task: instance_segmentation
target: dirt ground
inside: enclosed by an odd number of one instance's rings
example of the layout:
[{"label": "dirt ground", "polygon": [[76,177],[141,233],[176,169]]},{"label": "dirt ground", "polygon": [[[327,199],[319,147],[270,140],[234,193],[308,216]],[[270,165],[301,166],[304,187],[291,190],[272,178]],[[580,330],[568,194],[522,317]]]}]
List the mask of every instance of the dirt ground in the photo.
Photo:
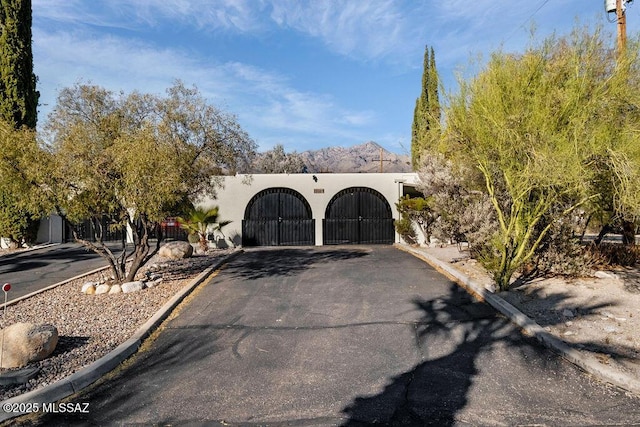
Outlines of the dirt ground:
[{"label": "dirt ground", "polygon": [[[593,353],[599,362],[610,366],[626,374],[640,378],[640,269],[635,268],[619,268],[609,271],[596,271],[593,276],[574,279],[568,279],[560,277],[542,278],[514,287],[508,291],[496,294],[510,303],[535,321],[549,332],[580,349]],[[456,246],[424,248],[430,254],[450,263],[486,287],[490,287],[492,282],[491,277],[475,260],[470,259],[465,251],[460,252]]]}]

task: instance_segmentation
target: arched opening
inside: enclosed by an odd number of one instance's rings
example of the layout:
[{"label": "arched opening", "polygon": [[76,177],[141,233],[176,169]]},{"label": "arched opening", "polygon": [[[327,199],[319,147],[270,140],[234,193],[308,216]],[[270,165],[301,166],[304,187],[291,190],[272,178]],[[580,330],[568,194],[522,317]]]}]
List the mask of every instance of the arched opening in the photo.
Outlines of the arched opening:
[{"label": "arched opening", "polygon": [[277,246],[300,245],[315,245],[315,226],[310,206],[306,199],[297,191],[287,188],[278,187],[266,189],[256,194],[247,205],[242,226],[242,240],[244,246]]},{"label": "arched opening", "polygon": [[375,190],[367,187],[352,187],[343,190],[336,194],[330,201],[326,209],[323,227],[323,238],[324,244],[393,244],[395,236],[391,207],[382,194]]}]

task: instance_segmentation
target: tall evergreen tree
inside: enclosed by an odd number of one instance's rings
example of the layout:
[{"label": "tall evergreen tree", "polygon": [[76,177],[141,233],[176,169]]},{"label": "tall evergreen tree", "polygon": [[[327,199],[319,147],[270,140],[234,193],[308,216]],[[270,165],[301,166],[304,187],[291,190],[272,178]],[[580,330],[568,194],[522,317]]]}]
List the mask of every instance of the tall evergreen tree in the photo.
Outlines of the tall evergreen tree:
[{"label": "tall evergreen tree", "polygon": [[[6,145],[10,145],[14,138],[9,136],[5,127],[15,129],[15,134],[21,134],[25,128],[35,129],[37,121],[37,109],[39,94],[36,90],[36,77],[33,71],[32,36],[32,15],[31,0],[0,0],[0,120],[5,124],[0,128],[5,129],[0,146],[5,146],[0,161],[6,162],[0,166],[4,172],[0,177],[0,200],[2,204],[0,211],[0,236],[9,238],[14,246],[22,242],[34,240],[38,223],[24,207],[28,197],[24,192],[16,190],[16,182],[24,179],[22,173],[24,168],[18,165],[24,160],[21,156],[11,157],[23,149],[30,149],[34,147],[8,147],[19,150],[15,153],[8,153]],[[35,144],[35,139],[27,141],[20,140],[26,144]]]},{"label": "tall evergreen tree", "polygon": [[33,71],[32,36],[32,15],[31,0],[0,0],[0,118],[12,124],[17,128],[24,126],[35,129],[37,121],[37,109],[39,94],[36,90],[36,77]]},{"label": "tall evergreen tree", "polygon": [[439,79],[436,66],[434,49],[427,46],[425,49],[421,92],[416,101],[412,126],[412,137],[411,148],[412,162],[414,169],[418,169],[421,153],[429,147],[431,141],[435,141],[434,134],[438,132],[440,128],[440,120],[441,114],[438,90],[439,86]]}]

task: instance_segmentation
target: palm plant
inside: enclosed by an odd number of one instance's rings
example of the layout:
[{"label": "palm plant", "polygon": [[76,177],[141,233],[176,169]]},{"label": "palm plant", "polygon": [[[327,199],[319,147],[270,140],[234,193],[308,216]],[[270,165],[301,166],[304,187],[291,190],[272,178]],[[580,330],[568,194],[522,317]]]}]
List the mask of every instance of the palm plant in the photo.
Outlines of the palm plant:
[{"label": "palm plant", "polygon": [[221,228],[232,222],[230,221],[224,221],[218,222],[219,208],[216,206],[209,208],[192,206],[187,212],[186,216],[177,218],[180,224],[180,227],[187,231],[189,234],[197,235],[199,244],[202,252],[208,251],[207,233],[211,225],[213,225],[213,231],[221,230]]}]

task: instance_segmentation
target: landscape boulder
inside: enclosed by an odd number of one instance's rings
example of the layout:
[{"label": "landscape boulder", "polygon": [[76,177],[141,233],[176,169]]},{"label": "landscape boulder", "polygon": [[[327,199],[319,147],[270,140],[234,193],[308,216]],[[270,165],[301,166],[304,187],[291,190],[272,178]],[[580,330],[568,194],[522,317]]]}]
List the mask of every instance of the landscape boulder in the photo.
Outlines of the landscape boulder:
[{"label": "landscape boulder", "polygon": [[1,368],[17,368],[25,366],[30,363],[42,360],[48,357],[55,350],[58,340],[58,332],[55,326],[47,324],[38,325],[30,323],[24,323],[20,322],[9,326],[0,332],[0,345],[3,350]]},{"label": "landscape boulder", "polygon": [[193,254],[193,247],[190,243],[182,241],[175,241],[164,244],[159,251],[159,256],[166,258],[177,260],[177,259],[190,258]]},{"label": "landscape boulder", "polygon": [[97,295],[104,294],[108,293],[110,290],[110,285],[106,284],[102,284],[97,286],[94,293]]},{"label": "landscape boulder", "polygon": [[134,281],[132,282],[128,282],[124,283],[121,285],[121,289],[123,293],[128,293],[141,291],[145,286],[144,282],[140,281]]},{"label": "landscape boulder", "polygon": [[89,295],[91,295],[95,294],[96,290],[96,285],[92,283],[88,283],[88,284],[83,285],[82,289],[82,293]]}]

